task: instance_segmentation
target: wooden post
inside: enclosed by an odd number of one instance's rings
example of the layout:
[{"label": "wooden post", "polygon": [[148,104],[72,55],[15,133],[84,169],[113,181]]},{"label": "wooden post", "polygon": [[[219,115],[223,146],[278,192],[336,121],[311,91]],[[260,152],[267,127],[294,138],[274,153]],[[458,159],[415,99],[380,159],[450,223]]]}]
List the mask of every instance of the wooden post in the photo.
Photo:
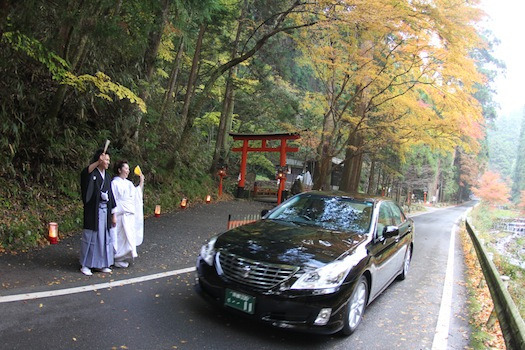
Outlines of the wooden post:
[{"label": "wooden post", "polygon": [[[280,168],[284,170],[286,166],[286,143],[287,143],[286,139],[281,139],[280,154]],[[281,178],[279,180],[278,197],[277,204],[280,204],[282,201],[282,193],[285,188],[286,180],[286,176],[284,172],[284,176]]]},{"label": "wooden post", "polygon": [[237,196],[238,197],[244,197],[244,189],[245,185],[246,169],[247,160],[248,146],[249,140],[244,138],[243,142],[242,153],[240,169],[240,177],[238,185]]}]

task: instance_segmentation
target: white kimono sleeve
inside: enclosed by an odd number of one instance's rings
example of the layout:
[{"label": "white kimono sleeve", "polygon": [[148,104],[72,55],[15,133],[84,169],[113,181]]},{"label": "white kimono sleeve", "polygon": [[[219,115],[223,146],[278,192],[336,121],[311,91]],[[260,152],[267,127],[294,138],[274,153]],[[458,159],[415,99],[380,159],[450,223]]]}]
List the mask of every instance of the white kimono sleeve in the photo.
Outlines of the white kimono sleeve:
[{"label": "white kimono sleeve", "polygon": [[136,246],[141,245],[143,241],[144,231],[144,225],[143,202],[143,195],[141,187],[137,186],[135,189],[135,226],[136,238],[135,236],[136,241],[135,242]]}]

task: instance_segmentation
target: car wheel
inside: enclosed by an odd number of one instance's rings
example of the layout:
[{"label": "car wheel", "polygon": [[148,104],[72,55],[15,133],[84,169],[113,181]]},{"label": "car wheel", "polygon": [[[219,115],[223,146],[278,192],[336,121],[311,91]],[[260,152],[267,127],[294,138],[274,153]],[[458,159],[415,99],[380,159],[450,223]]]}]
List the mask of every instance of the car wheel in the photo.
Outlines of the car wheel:
[{"label": "car wheel", "polygon": [[401,273],[398,277],[399,280],[405,280],[408,274],[411,260],[412,254],[412,249],[410,245],[409,244],[403,263],[402,271]]},{"label": "car wheel", "polygon": [[361,276],[354,289],[349,299],[345,309],[343,324],[343,328],[341,331],[343,335],[351,335],[355,331],[362,320],[366,305],[368,294],[368,284],[366,278],[363,276]]}]

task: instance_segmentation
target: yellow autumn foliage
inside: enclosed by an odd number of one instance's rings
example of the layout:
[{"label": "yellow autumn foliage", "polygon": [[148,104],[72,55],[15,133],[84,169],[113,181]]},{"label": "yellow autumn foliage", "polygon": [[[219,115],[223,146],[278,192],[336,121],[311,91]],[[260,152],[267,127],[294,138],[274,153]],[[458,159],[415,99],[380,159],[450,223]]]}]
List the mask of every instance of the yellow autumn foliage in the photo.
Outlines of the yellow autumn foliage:
[{"label": "yellow autumn foliage", "polygon": [[94,86],[96,96],[113,102],[113,96],[115,96],[118,100],[127,99],[132,103],[137,105],[142,112],[146,113],[147,111],[145,102],[128,88],[118,83],[113,82],[109,76],[101,72],[98,72],[94,75],[85,74],[77,76],[67,71],[66,77],[62,81],[62,83],[73,87],[84,93]]},{"label": "yellow autumn foliage", "polygon": [[362,146],[372,150],[387,146],[396,150],[400,156],[414,145],[425,144],[436,150],[447,152],[458,146],[475,152],[479,146],[478,141],[483,135],[483,120],[479,104],[473,96],[475,84],[483,84],[483,76],[477,71],[476,63],[470,56],[472,50],[483,46],[474,25],[483,18],[483,13],[476,7],[477,1],[468,2],[452,0],[414,1],[384,0],[343,0],[335,2],[320,0],[312,11],[295,14],[294,19],[299,23],[304,22],[307,17],[318,16],[319,24],[315,31],[305,30],[292,34],[303,53],[301,64],[311,66],[324,89],[316,94],[309,94],[304,100],[303,107],[325,119],[321,135],[326,135],[334,156],[343,146],[337,143],[358,132],[365,140]]}]

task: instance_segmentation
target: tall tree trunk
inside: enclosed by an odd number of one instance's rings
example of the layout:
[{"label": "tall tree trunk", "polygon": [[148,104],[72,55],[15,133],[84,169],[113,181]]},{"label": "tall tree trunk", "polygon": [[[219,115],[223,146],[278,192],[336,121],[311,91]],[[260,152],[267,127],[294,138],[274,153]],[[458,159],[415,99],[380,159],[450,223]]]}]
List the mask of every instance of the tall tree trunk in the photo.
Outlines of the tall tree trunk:
[{"label": "tall tree trunk", "polygon": [[352,170],[350,178],[350,185],[348,189],[348,191],[353,192],[358,192],[359,188],[360,181],[363,161],[363,154],[359,153],[352,158]]},{"label": "tall tree trunk", "polygon": [[319,160],[319,164],[314,175],[314,179],[313,190],[329,190],[331,186],[332,160],[334,156],[333,143],[332,145],[333,125],[333,118],[330,112],[325,115],[323,126],[323,129],[320,147],[319,148],[320,159]]},{"label": "tall tree trunk", "polygon": [[[214,150],[214,154],[211,168],[209,172],[214,173],[218,167],[218,164],[221,159],[225,159],[228,147],[228,134],[231,130],[231,126],[234,102],[234,97],[235,93],[233,81],[235,79],[237,71],[237,66],[235,66],[230,68],[226,82],[225,90],[218,131]],[[234,59],[237,55],[238,45],[243,26],[245,12],[247,3],[245,0],[241,11],[241,15],[238,20],[238,25],[235,38],[232,44],[231,59]]]},{"label": "tall tree trunk", "polygon": [[438,190],[441,167],[440,162],[441,164],[441,158],[439,157],[438,156],[436,170],[432,181],[429,186],[429,191],[428,195],[431,201],[436,195],[436,201],[438,200],[437,195],[437,190]]},{"label": "tall tree trunk", "polygon": [[318,168],[314,176],[314,181],[313,190],[329,190],[331,186],[332,159],[335,155],[334,152],[333,137],[334,133],[336,116],[335,115],[336,111],[335,82],[335,71],[334,69],[332,78],[328,87],[329,104],[328,109],[324,116],[322,134],[319,149],[320,159]]},{"label": "tall tree trunk", "polygon": [[122,7],[123,0],[117,0],[114,8],[113,13],[114,15],[118,15],[119,14]]},{"label": "tall tree trunk", "polygon": [[314,179],[313,190],[328,190],[331,185],[331,177],[330,179],[331,171],[332,161],[332,156],[330,156],[331,152],[326,148],[330,147],[326,143],[322,148],[322,152],[318,165],[314,174]]},{"label": "tall tree trunk", "polygon": [[521,191],[525,190],[525,108],[524,108],[521,125],[521,129],[518,142],[517,149],[517,157],[512,177],[513,182],[511,191],[512,199],[517,202],[521,196]]},{"label": "tall tree trunk", "polygon": [[[85,55],[89,40],[89,34],[92,29],[93,24],[91,18],[98,18],[102,16],[103,6],[99,2],[93,13],[89,13],[89,18],[81,17],[76,24],[71,25],[66,23],[58,30],[58,35],[64,39],[63,45],[60,49],[64,59],[70,64],[71,72],[75,73],[79,71]],[[55,93],[47,113],[48,120],[52,121],[57,119],[68,89],[68,85],[61,84]],[[72,4],[69,8],[70,12],[76,10],[81,11],[85,1],[81,1],[75,4]],[[77,45],[74,41],[75,37],[74,32],[82,33]],[[72,54],[72,48],[76,49]]]},{"label": "tall tree trunk", "polygon": [[390,185],[391,185],[390,176],[388,173],[384,173],[383,176],[383,180],[382,187],[381,191],[385,193],[383,194],[388,197],[391,192],[392,188]]},{"label": "tall tree trunk", "polygon": [[371,161],[369,175],[369,179],[368,184],[367,193],[372,195],[374,191],[375,183],[374,179],[375,177],[375,161],[373,158]]},{"label": "tall tree trunk", "polygon": [[359,185],[360,177],[362,166],[362,153],[361,149],[363,144],[363,138],[356,133],[355,133],[348,139],[346,148],[344,165],[340,188],[344,191],[353,192],[357,191]]},{"label": "tall tree trunk", "polygon": [[378,170],[377,183],[376,181],[375,195],[380,194],[382,189],[382,184],[384,176],[384,173],[381,164],[380,165]]},{"label": "tall tree trunk", "polygon": [[196,80],[200,57],[200,53],[201,51],[203,38],[206,30],[207,24],[201,24],[198,36],[194,54],[192,62],[192,65],[186,88],[186,93],[182,110],[181,115],[181,124],[183,131],[179,140],[179,146],[185,143],[189,137],[190,131],[193,125],[193,118],[188,118],[189,110],[193,95],[192,97],[193,86]]},{"label": "tall tree trunk", "polygon": [[339,185],[340,190],[344,191],[348,191],[350,186],[350,181],[351,177],[350,175],[352,171],[353,163],[353,152],[351,151],[347,148],[346,152],[345,153],[345,158],[343,162],[343,170],[341,178],[340,187]]},{"label": "tall tree trunk", "polygon": [[364,102],[364,93],[361,87],[357,86],[355,91],[356,97],[355,113],[359,116],[361,121],[354,126],[347,141],[345,156],[345,165],[342,176],[342,183],[343,185],[341,189],[345,191],[354,192],[358,190],[361,170],[362,168],[362,151],[364,140],[360,133],[360,125],[365,118],[366,110],[366,106]]},{"label": "tall tree trunk", "polygon": [[[48,111],[48,120],[53,121],[57,119],[63,102],[65,98],[67,92],[68,86],[62,83],[58,88],[54,95]],[[74,57],[73,58],[70,63],[72,72],[76,72],[81,58],[83,55],[87,45],[88,39],[88,35],[83,35],[81,38]]]},{"label": "tall tree trunk", "polygon": [[[154,73],[155,62],[164,29],[168,20],[170,0],[163,0],[162,7],[160,13],[157,17],[158,19],[158,24],[155,30],[149,33],[148,45],[144,55],[144,81],[149,82]],[[135,130],[133,134],[133,139],[136,143],[138,141],[140,125],[142,120],[143,114],[136,106],[133,112],[137,114]],[[139,96],[145,103],[149,96],[147,88],[143,88],[143,89],[139,94]]]},{"label": "tall tree trunk", "polygon": [[[222,139],[222,146],[219,155],[222,156],[227,157],[229,146],[229,142],[228,135],[232,128],[233,117],[233,113],[235,102],[235,93],[236,93],[234,85],[232,80],[230,88],[228,92],[225,96],[228,102],[226,106],[225,123],[225,128],[224,133]],[[232,67],[232,78],[236,77],[238,67]]]},{"label": "tall tree trunk", "polygon": [[342,184],[341,190],[351,192],[357,192],[359,187],[361,170],[362,168],[362,154],[355,154],[346,162],[345,163],[345,168],[343,169]]},{"label": "tall tree trunk", "polygon": [[228,144],[228,134],[231,130],[231,126],[235,92],[233,84],[233,79],[236,75],[237,67],[232,67],[229,72],[225,90],[218,131],[211,171],[214,172],[220,159],[224,159],[227,152]]},{"label": "tall tree trunk", "polygon": [[10,14],[20,10],[20,5],[23,1],[13,0],[0,0],[0,39],[7,28],[7,18],[8,20]]},{"label": "tall tree trunk", "polygon": [[7,0],[0,0],[0,37],[1,37],[4,31],[6,26],[7,18],[9,15],[9,1]]},{"label": "tall tree trunk", "polygon": [[184,42],[183,37],[181,37],[175,60],[174,65],[171,72],[169,81],[168,85],[168,89],[165,94],[163,102],[161,109],[161,118],[163,117],[166,110],[173,96],[174,89],[178,82],[178,75],[183,52]]},{"label": "tall tree trunk", "polygon": [[154,70],[156,57],[159,49],[164,29],[168,21],[169,9],[170,0],[163,0],[162,7],[160,13],[157,17],[158,21],[156,28],[149,34],[148,45],[146,50],[144,54],[144,72],[145,80],[148,81],[150,80],[153,74]]}]

